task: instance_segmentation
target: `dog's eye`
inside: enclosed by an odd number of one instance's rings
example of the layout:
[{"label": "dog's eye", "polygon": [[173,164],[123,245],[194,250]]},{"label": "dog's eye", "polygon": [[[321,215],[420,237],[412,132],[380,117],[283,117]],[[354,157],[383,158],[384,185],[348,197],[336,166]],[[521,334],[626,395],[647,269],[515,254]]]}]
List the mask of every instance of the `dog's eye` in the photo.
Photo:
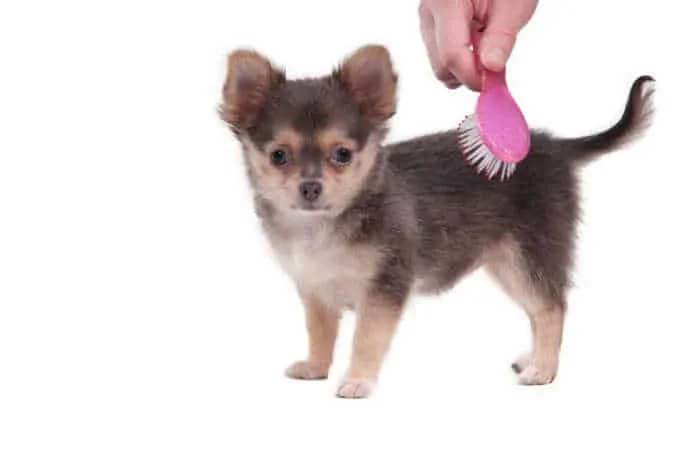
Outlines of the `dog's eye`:
[{"label": "dog's eye", "polygon": [[281,166],[287,163],[288,161],[288,157],[287,153],[283,150],[281,149],[276,149],[278,150],[274,150],[271,154],[271,159],[272,163],[276,166]]},{"label": "dog's eye", "polygon": [[343,147],[339,147],[334,150],[331,160],[333,164],[340,165],[344,165],[350,162],[352,158],[352,152],[347,148]]}]

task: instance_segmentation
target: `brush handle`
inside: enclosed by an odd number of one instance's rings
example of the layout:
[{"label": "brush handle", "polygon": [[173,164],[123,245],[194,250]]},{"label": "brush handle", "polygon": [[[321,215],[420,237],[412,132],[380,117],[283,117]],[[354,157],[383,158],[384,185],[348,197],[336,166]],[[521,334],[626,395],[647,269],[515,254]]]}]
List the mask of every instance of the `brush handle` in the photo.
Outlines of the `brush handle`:
[{"label": "brush handle", "polygon": [[500,72],[495,72],[485,69],[480,62],[479,52],[481,43],[481,32],[473,27],[472,42],[475,56],[476,68],[481,73],[482,87],[476,103],[475,118],[477,122],[479,135],[483,144],[496,161],[507,163],[518,163],[527,155],[530,145],[530,133],[529,128],[521,111],[510,92],[506,83],[506,75],[505,68]]}]

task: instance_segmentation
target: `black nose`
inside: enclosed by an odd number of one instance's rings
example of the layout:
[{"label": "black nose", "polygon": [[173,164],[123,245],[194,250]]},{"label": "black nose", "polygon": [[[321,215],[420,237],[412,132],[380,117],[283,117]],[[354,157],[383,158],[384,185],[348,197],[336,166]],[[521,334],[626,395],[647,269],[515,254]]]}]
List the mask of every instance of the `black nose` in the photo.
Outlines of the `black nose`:
[{"label": "black nose", "polygon": [[305,181],[300,184],[300,192],[304,199],[308,201],[313,201],[317,199],[320,195],[322,191],[322,183],[315,181]]}]

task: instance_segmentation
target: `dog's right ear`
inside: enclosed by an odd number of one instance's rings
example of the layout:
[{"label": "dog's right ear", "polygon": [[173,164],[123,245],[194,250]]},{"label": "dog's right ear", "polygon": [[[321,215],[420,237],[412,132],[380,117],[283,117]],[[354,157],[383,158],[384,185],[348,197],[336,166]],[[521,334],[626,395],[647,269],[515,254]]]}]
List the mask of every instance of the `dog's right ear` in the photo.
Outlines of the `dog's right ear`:
[{"label": "dog's right ear", "polygon": [[274,66],[264,57],[255,51],[242,49],[232,52],[228,58],[228,66],[226,78],[222,91],[223,100],[219,108],[220,117],[227,123],[236,134],[248,130],[256,122],[270,92],[285,81],[285,74],[283,70]]},{"label": "dog's right ear", "polygon": [[391,57],[387,48],[381,45],[370,44],[357,49],[353,54],[346,58],[340,66],[334,71],[333,76],[339,81],[361,108],[365,116],[375,123],[382,123],[394,115],[397,103],[396,94],[398,77],[393,67]]}]

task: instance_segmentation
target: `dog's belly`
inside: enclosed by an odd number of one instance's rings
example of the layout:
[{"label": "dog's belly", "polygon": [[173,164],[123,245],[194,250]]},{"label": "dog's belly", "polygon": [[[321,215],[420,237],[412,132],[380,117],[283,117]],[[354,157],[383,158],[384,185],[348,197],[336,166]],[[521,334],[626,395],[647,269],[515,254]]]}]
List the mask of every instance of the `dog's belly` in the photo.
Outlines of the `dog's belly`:
[{"label": "dog's belly", "polygon": [[478,259],[466,258],[457,261],[433,263],[428,263],[418,267],[412,288],[412,292],[429,295],[436,294],[447,291],[454,287],[460,280],[466,277],[484,265],[487,256],[483,254]]}]

